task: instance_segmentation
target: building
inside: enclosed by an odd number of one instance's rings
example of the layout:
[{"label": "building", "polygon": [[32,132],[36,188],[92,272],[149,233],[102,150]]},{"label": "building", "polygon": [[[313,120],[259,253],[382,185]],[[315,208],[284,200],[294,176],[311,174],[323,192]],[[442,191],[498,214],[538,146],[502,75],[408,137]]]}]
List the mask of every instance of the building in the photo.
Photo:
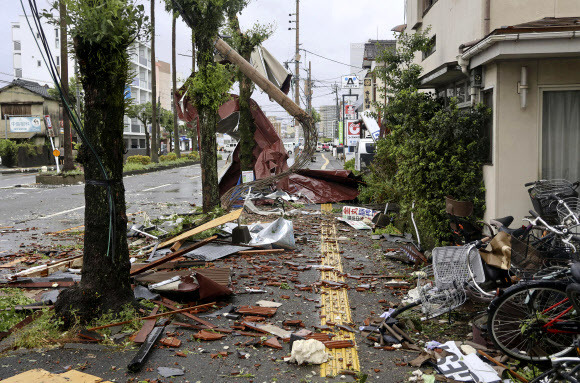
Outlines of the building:
[{"label": "building", "polygon": [[160,60],[156,62],[156,81],[157,85],[156,89],[157,93],[157,98],[160,102],[161,108],[166,109],[164,110],[172,111],[172,85],[171,68],[171,64]]},{"label": "building", "polygon": [[[15,79],[7,86],[0,88],[0,139],[8,139],[18,141],[28,141],[36,145],[45,145],[48,135],[44,116],[50,116],[52,122],[56,122],[61,119],[59,101],[48,93],[48,86],[29,81],[19,79]],[[10,132],[9,123],[10,116],[16,117],[33,118],[38,124],[25,126],[18,132]],[[55,146],[59,147],[62,141],[62,132],[55,130],[56,135],[55,142]],[[55,123],[53,123],[53,127],[56,128]]]},{"label": "building", "polygon": [[267,116],[268,119],[272,124],[276,132],[281,139],[282,136],[282,122],[277,120],[279,119],[275,116]]},{"label": "building", "polygon": [[362,67],[368,71],[363,79],[362,90],[363,90],[362,103],[360,103],[360,109],[356,112],[361,112],[367,110],[374,112],[376,111],[374,104],[376,102],[387,103],[388,99],[387,94],[384,88],[384,85],[379,76],[374,73],[374,70],[382,63],[376,59],[378,56],[388,49],[394,50],[396,47],[396,40],[370,40],[364,44],[364,53],[362,59]]},{"label": "building", "polygon": [[546,0],[540,1],[518,0],[480,0],[466,1],[444,0],[407,0],[407,25],[398,27],[409,33],[431,26],[430,35],[434,45],[431,51],[414,57],[424,70],[421,79],[422,88],[434,90],[442,100],[455,96],[460,106],[469,106],[477,102],[483,102],[493,110],[492,122],[483,136],[489,140],[491,148],[488,163],[483,169],[486,189],[486,219],[499,216],[512,215],[519,221],[532,206],[524,183],[540,179],[564,178],[573,181],[580,179],[580,152],[576,149],[580,138],[580,8],[578,0]]},{"label": "building", "polygon": [[[13,53],[13,70],[14,78],[36,82],[41,85],[53,85],[53,80],[38,48],[36,41],[40,36],[31,34],[25,15],[21,15],[17,22],[11,22]],[[150,46],[144,42],[136,41],[129,51],[131,66],[130,70],[136,75],[128,90],[127,95],[137,103],[151,102],[151,55]],[[145,141],[145,127],[136,119],[132,120],[125,116],[124,121],[124,137],[129,154],[144,154],[146,150]],[[59,72],[61,63],[60,50],[62,39],[59,27],[45,22],[42,26],[55,63]],[[69,76],[73,76],[75,72],[75,61],[73,55],[69,55]]]},{"label": "building", "polygon": [[337,137],[338,121],[338,115],[339,113],[337,105],[325,105],[319,107],[319,111],[321,119],[319,123],[319,131],[322,132],[322,136],[328,138],[333,138]]},{"label": "building", "polygon": [[[365,43],[350,43],[350,67],[348,73],[344,73],[345,75],[350,74],[358,76],[359,80],[364,78],[369,70],[361,67],[361,63],[363,60],[365,47]],[[358,99],[362,99],[363,95],[363,91],[362,87],[357,89],[352,89],[350,94],[356,94],[358,97]]]}]

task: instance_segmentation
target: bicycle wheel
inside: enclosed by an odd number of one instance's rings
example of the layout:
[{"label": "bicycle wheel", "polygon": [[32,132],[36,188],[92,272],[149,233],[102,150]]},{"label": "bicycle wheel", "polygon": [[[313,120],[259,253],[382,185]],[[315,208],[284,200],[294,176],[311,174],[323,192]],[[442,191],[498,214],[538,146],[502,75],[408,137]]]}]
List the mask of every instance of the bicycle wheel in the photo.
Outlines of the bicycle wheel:
[{"label": "bicycle wheel", "polygon": [[503,294],[492,301],[488,309],[488,329],[493,342],[500,349],[513,358],[526,361],[547,362],[553,357],[558,357],[564,355],[573,349],[573,343],[578,333],[567,333],[562,330],[562,326],[576,324],[577,315],[566,295],[566,283],[554,281],[534,281],[516,285],[509,288]]},{"label": "bicycle wheel", "polygon": [[578,383],[579,374],[578,373],[578,366],[573,367],[565,366],[561,366],[555,367],[547,371],[530,381],[529,383]]}]

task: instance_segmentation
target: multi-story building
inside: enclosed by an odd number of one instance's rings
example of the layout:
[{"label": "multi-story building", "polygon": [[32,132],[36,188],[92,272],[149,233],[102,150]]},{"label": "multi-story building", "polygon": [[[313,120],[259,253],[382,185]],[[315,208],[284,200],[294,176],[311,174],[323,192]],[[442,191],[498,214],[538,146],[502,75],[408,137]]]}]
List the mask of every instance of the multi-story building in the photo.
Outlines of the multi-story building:
[{"label": "multi-story building", "polygon": [[406,0],[407,24],[399,27],[409,33],[430,28],[429,35],[434,45],[431,50],[414,58],[424,69],[421,79],[422,88],[434,90],[444,100],[454,96],[461,106],[469,106],[476,102],[483,102],[493,110],[492,121],[484,134],[491,147],[487,165],[483,168],[486,190],[486,218],[513,214],[519,221],[531,206],[524,183],[539,179],[565,178],[574,181],[580,179],[580,152],[577,144],[580,140],[580,37],[580,3],[576,0],[472,0],[468,1],[446,0]]},{"label": "multi-story building", "polygon": [[[53,81],[37,45],[36,41],[40,36],[32,34],[28,26],[25,15],[20,15],[18,21],[11,23],[13,50],[13,70],[14,78],[37,82],[42,85],[53,86]],[[131,65],[130,71],[135,74],[135,78],[127,90],[127,96],[137,103],[151,102],[151,76],[150,47],[148,43],[136,41],[129,50]],[[124,121],[125,125],[124,136],[129,154],[143,154],[145,150],[145,128],[142,123],[135,119],[131,119],[125,116]],[[59,72],[61,63],[60,45],[63,41],[59,27],[44,22],[42,26],[55,63]],[[75,72],[75,61],[73,55],[69,55],[69,76],[73,76]]]},{"label": "multi-story building", "polygon": [[166,110],[172,111],[172,85],[171,68],[171,64],[163,61],[157,60],[156,65],[157,98],[160,102],[160,107]]},{"label": "multi-story building", "polygon": [[282,135],[282,130],[281,132],[282,124],[280,120],[279,122],[276,116],[267,116],[268,119],[272,124],[276,132],[281,139]]},{"label": "multi-story building", "polygon": [[334,138],[337,136],[338,122],[338,105],[325,105],[319,107],[320,118],[319,129],[322,133],[323,137],[330,138]]},{"label": "multi-story building", "polygon": [[394,50],[396,46],[396,40],[369,40],[364,46],[364,53],[361,62],[364,69],[368,71],[363,79],[362,90],[362,101],[360,108],[357,112],[369,110],[375,112],[375,102],[387,103],[388,97],[386,90],[384,89],[384,85],[379,76],[375,73],[375,69],[383,64],[377,58],[386,50]]}]

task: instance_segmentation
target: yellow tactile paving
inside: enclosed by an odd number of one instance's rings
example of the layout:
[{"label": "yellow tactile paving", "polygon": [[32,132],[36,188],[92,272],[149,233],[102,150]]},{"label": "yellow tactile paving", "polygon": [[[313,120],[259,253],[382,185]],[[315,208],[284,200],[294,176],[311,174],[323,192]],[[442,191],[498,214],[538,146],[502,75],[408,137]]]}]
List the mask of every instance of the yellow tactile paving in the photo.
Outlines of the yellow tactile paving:
[{"label": "yellow tactile paving", "polygon": [[[352,325],[352,319],[347,290],[345,288],[337,289],[333,289],[321,287],[321,324],[325,325],[327,321],[337,324],[343,324]],[[360,366],[354,334],[341,330],[332,332],[336,335],[332,340],[352,340],[356,347],[349,348],[328,350],[330,357],[329,361],[321,365],[321,377],[338,375],[342,370],[347,370],[360,371]],[[332,223],[324,222],[321,228],[321,242],[322,264],[326,266],[331,266],[335,270],[327,271],[321,271],[321,280],[325,280],[337,282],[344,282],[344,278],[340,275],[343,271],[339,246],[336,239],[337,235],[336,228]],[[322,211],[330,212],[332,206],[328,204],[329,206],[322,205]]]}]

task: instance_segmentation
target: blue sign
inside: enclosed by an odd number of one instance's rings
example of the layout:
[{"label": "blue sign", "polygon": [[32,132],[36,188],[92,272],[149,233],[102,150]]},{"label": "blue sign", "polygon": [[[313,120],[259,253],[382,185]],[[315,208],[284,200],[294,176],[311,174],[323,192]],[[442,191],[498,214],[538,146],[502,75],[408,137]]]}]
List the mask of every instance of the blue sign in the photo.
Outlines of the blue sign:
[{"label": "blue sign", "polygon": [[124,95],[124,99],[128,99],[132,98],[131,86],[130,88],[130,86],[126,86]]},{"label": "blue sign", "polygon": [[42,119],[39,117],[9,117],[9,126],[10,132],[15,133],[39,133],[42,131],[41,124]]}]

